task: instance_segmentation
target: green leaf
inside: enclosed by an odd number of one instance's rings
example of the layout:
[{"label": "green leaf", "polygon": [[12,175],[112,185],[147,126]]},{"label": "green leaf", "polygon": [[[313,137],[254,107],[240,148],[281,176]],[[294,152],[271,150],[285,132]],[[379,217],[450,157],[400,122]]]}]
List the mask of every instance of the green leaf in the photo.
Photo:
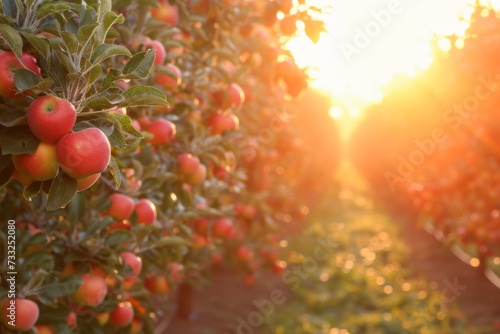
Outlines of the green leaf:
[{"label": "green leaf", "polygon": [[28,126],[16,126],[14,127],[6,128],[0,132],[0,145],[2,149],[3,154],[32,154],[37,149],[40,142],[38,138],[34,136]]},{"label": "green leaf", "polygon": [[233,64],[237,64],[238,62],[237,56],[229,49],[227,48],[215,48],[210,51],[209,55],[212,57],[216,57],[227,60],[231,61]]},{"label": "green leaf", "polygon": [[85,212],[85,202],[84,197],[81,193],[77,193],[74,199],[70,202],[69,207],[69,219],[74,223],[78,222],[82,219],[83,219]]},{"label": "green leaf", "polygon": [[22,266],[23,272],[30,272],[32,267],[36,267],[42,269],[46,271],[50,271],[54,268],[55,260],[53,255],[49,253],[45,250],[39,250],[28,254],[24,259]]},{"label": "green leaf", "polygon": [[130,231],[122,230],[115,230],[106,236],[105,244],[108,246],[113,246],[126,242],[128,242],[133,239],[133,235]]},{"label": "green leaf", "polygon": [[36,182],[32,182],[29,186],[24,189],[23,193],[23,197],[27,200],[29,201],[34,197],[39,194],[42,188],[42,182],[38,181],[34,181]]},{"label": "green leaf", "polygon": [[14,109],[10,110],[3,110],[0,114],[0,124],[6,127],[11,127],[15,125],[20,125],[27,122],[26,117],[26,111],[21,109]]},{"label": "green leaf", "polygon": [[96,64],[98,65],[93,66],[89,72],[89,81],[88,85],[91,86],[98,80],[101,75],[102,71],[100,64]]},{"label": "green leaf", "polygon": [[113,83],[118,80],[122,78],[122,72],[118,70],[114,69],[110,69],[108,73],[106,75],[99,90],[99,92],[103,92],[110,88]]},{"label": "green leaf", "polygon": [[168,107],[169,104],[165,95],[162,91],[156,88],[149,86],[142,85],[138,85],[132,87],[123,93],[125,100],[118,106],[123,107],[150,106],[153,105],[164,106]]},{"label": "green leaf", "polygon": [[123,69],[123,73],[125,78],[132,79],[145,79],[148,77],[152,67],[154,63],[155,54],[153,50],[149,50],[141,52],[134,55],[127,63]]},{"label": "green leaf", "polygon": [[112,217],[107,216],[101,219],[97,219],[92,221],[87,225],[86,226],[86,236],[91,237],[97,233],[105,229],[113,223],[114,221]]},{"label": "green leaf", "polygon": [[125,56],[130,57],[132,56],[131,52],[125,47],[121,45],[113,44],[100,44],[96,49],[92,55],[90,60],[93,65],[98,64],[104,60],[111,57],[121,55]]},{"label": "green leaf", "polygon": [[19,69],[14,74],[14,82],[18,90],[22,92],[28,90],[36,90],[40,91],[45,92],[54,84],[54,80],[52,78],[48,78],[42,79],[33,72],[29,70],[23,69]]},{"label": "green leaf", "polygon": [[56,279],[55,281],[49,284],[44,286],[42,292],[45,296],[50,297],[62,297],[71,294],[78,289],[83,282],[81,278],[76,275],[70,275],[58,280]]},{"label": "green leaf", "polygon": [[2,165],[0,168],[0,187],[10,181],[14,168],[10,155],[3,155],[1,156],[0,157],[0,163],[1,161]]},{"label": "green leaf", "polygon": [[50,43],[45,39],[37,37],[31,33],[24,31],[19,32],[26,38],[29,43],[33,46],[44,59],[49,60],[51,50],[50,49]]},{"label": "green leaf", "polygon": [[124,139],[128,147],[129,146],[133,146],[138,145],[143,137],[141,133],[135,129],[136,128],[132,125],[132,121],[129,116],[117,113],[109,113],[108,115],[111,119],[117,126],[117,127],[121,132]]},{"label": "green leaf", "polygon": [[114,107],[124,101],[123,95],[119,94],[110,94],[108,95],[94,98],[90,100],[86,103],[86,107],[90,108],[96,111],[99,111],[109,109]]},{"label": "green leaf", "polygon": [[73,199],[76,194],[77,190],[77,181],[64,173],[59,173],[53,180],[48,194],[47,205],[47,211],[54,211],[60,208],[64,207]]},{"label": "green leaf", "polygon": [[87,121],[83,121],[76,123],[73,129],[75,132],[94,127],[98,128],[108,137],[113,133],[114,129],[115,126],[113,122],[107,119],[100,117],[101,118],[94,119]]},{"label": "green leaf", "polygon": [[95,23],[95,24],[86,25],[81,27],[77,35],[78,41],[81,45],[85,45],[92,37],[96,29],[98,28],[99,24]]},{"label": "green leaf", "polygon": [[178,246],[187,245],[187,241],[184,239],[180,237],[176,236],[165,236],[160,239],[160,240],[156,241],[151,245],[156,248],[160,247],[173,246]]},{"label": "green leaf", "polygon": [[23,44],[22,38],[19,32],[10,26],[6,24],[0,24],[0,35],[6,40],[14,54],[19,58],[22,56],[22,52]]},{"label": "green leaf", "polygon": [[122,178],[122,176],[120,170],[114,157],[112,155],[110,161],[108,169],[113,177],[113,180],[115,184],[115,190],[119,189],[121,184]]},{"label": "green leaf", "polygon": [[78,48],[78,41],[76,37],[73,33],[63,31],[63,32],[60,33],[66,47],[69,53],[72,54],[76,53]]}]

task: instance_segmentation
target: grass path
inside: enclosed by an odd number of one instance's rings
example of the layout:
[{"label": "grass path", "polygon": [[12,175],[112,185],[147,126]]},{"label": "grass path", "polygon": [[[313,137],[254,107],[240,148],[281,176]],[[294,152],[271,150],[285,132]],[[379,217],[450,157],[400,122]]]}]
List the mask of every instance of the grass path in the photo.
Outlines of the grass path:
[{"label": "grass path", "polygon": [[[440,334],[477,333],[492,334],[491,330],[468,327],[463,313],[458,310],[454,298],[465,288],[451,279],[443,286],[417,278],[406,266],[410,251],[399,236],[397,225],[387,213],[376,208],[365,193],[361,183],[350,182],[342,185],[338,201],[334,199],[324,202],[312,215],[307,229],[289,244],[288,267],[282,278],[295,296],[268,318],[269,332],[277,334],[297,333],[360,334],[398,334],[431,333]],[[343,170],[344,177],[353,171]],[[350,180],[359,180],[354,174]]]}]

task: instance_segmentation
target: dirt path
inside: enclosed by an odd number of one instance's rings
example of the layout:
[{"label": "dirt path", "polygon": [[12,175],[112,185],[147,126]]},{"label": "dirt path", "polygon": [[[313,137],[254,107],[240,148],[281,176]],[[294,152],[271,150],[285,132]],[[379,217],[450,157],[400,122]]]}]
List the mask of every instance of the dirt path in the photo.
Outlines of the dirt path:
[{"label": "dirt path", "polygon": [[251,331],[241,329],[238,333],[238,319],[247,320],[250,314],[257,310],[253,303],[257,300],[269,299],[273,290],[278,288],[282,291],[288,291],[285,285],[279,276],[268,274],[264,275],[258,279],[259,283],[251,287],[246,286],[243,281],[245,277],[241,274],[220,271],[214,273],[213,281],[210,285],[199,290],[195,290],[193,294],[193,307],[197,317],[192,320],[188,320],[176,318],[173,321],[163,333],[155,333],[159,334],[234,334],[239,333],[252,334],[265,334],[264,326],[249,327]]},{"label": "dirt path", "polygon": [[494,329],[494,323],[500,321],[500,290],[494,285],[475,268],[463,262],[441,243],[422,228],[418,227],[414,217],[394,214],[394,220],[400,222],[400,234],[410,250],[407,266],[413,270],[415,274],[435,283],[442,293],[445,303],[457,303],[467,319],[473,324],[488,328],[495,334],[500,333],[500,329]]}]

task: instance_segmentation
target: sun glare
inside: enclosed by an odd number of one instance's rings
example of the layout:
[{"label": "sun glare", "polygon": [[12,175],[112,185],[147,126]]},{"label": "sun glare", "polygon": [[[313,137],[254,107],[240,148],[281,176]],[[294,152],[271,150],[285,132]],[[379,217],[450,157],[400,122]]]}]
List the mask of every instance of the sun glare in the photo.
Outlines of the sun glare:
[{"label": "sun glare", "polygon": [[[331,109],[330,114],[333,118],[358,117],[363,113],[358,111],[367,105],[382,100],[382,88],[390,82],[395,74],[404,74],[412,78],[432,64],[432,43],[436,41],[438,48],[444,52],[449,51],[453,45],[445,36],[456,35],[455,47],[462,48],[476,0],[443,0],[438,3],[434,0],[423,0],[411,3],[397,0],[376,0],[368,2],[361,0],[340,1],[320,0],[309,0],[308,3],[323,9],[321,16],[325,23],[327,31],[322,33],[317,45],[310,41],[302,30],[285,44],[294,55],[299,65],[310,69],[311,86],[331,95],[340,107]],[[500,9],[500,0],[484,1],[479,1],[496,9]]]}]

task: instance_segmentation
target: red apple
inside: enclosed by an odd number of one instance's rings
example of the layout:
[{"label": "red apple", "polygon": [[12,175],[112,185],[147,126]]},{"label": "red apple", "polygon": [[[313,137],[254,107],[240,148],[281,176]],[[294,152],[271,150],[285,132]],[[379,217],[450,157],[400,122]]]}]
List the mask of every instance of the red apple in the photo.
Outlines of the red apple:
[{"label": "red apple", "polygon": [[130,221],[126,220],[119,220],[121,221],[116,221],[108,227],[110,231],[117,230],[129,230],[131,229],[131,225]]},{"label": "red apple", "polygon": [[172,64],[167,64],[165,67],[165,71],[162,71],[160,66],[157,68],[157,72],[155,78],[155,82],[167,90],[171,90],[177,87],[181,84],[182,80],[182,74],[179,68]]},{"label": "red apple", "polygon": [[126,301],[118,304],[116,308],[110,313],[109,319],[112,324],[117,327],[121,328],[129,325],[132,321],[134,316],[134,312],[132,304],[128,301]]},{"label": "red apple", "polygon": [[239,126],[239,120],[234,114],[226,115],[219,113],[215,113],[207,120],[207,124],[211,129],[211,134],[213,135],[220,134],[226,131],[231,130],[237,130]]},{"label": "red apple", "polygon": [[58,142],[56,146],[57,158],[64,172],[75,179],[83,178],[92,174],[103,172],[107,167],[110,161],[111,151],[109,140],[101,130],[97,128],[88,128],[83,130],[65,135]]},{"label": "red apple", "polygon": [[144,283],[147,290],[154,294],[160,295],[164,295],[168,294],[171,290],[170,285],[168,281],[165,277],[161,276],[153,276],[148,278],[147,278]]},{"label": "red apple", "polygon": [[212,236],[224,239],[228,239],[232,234],[233,229],[233,225],[232,221],[226,218],[220,218],[216,220],[215,221],[212,227]]},{"label": "red apple", "polygon": [[204,247],[208,245],[209,242],[208,241],[206,237],[196,234],[198,235],[194,235],[193,240],[193,248],[195,249],[199,249]]},{"label": "red apple", "polygon": [[88,274],[83,274],[85,275],[80,276],[83,282],[77,290],[73,293],[72,297],[75,302],[80,305],[85,306],[89,306],[93,307],[97,306],[102,303],[108,291],[108,288],[104,278],[96,276],[92,276]]},{"label": "red apple", "polygon": [[57,175],[59,167],[57,160],[56,149],[56,145],[40,142],[36,150],[33,154],[25,154],[15,155],[11,158],[16,169],[34,181],[43,181],[52,179]]},{"label": "red apple", "polygon": [[152,48],[155,54],[155,58],[154,63],[156,65],[160,65],[164,63],[166,56],[166,51],[164,46],[160,41],[154,40],[145,40],[144,45],[147,49]]},{"label": "red apple", "polygon": [[142,267],[142,259],[134,254],[130,252],[125,251],[120,253],[120,257],[122,258],[125,265],[131,267],[133,272],[123,277],[127,280],[132,280],[136,278],[137,278],[141,271]]},{"label": "red apple", "polygon": [[179,21],[179,13],[178,9],[176,5],[172,5],[166,0],[157,0],[158,7],[151,7],[151,16],[157,20],[167,23],[171,26],[176,26]]},{"label": "red apple", "polygon": [[85,190],[89,188],[100,178],[101,174],[102,173],[95,173],[97,174],[92,174],[86,177],[79,179],[77,179],[77,192]]},{"label": "red apple", "polygon": [[0,303],[1,320],[4,325],[11,329],[14,329],[20,331],[26,331],[34,326],[39,316],[39,308],[37,304],[31,300],[20,298],[4,298]]},{"label": "red apple", "polygon": [[68,101],[55,96],[46,95],[38,98],[33,101],[28,108],[27,117],[28,124],[34,135],[42,141],[49,143],[54,144],[61,138],[70,132],[74,125],[76,120],[76,111],[74,106]]},{"label": "red apple", "polygon": [[167,267],[170,273],[170,275],[173,281],[179,283],[184,279],[184,273],[185,269],[183,265],[177,262],[170,262]]},{"label": "red apple", "polygon": [[135,205],[135,211],[137,215],[138,223],[141,224],[149,225],[153,223],[156,219],[157,217],[157,212],[156,207],[153,202],[152,202],[148,199],[140,199]]},{"label": "red apple", "polygon": [[153,145],[162,145],[171,143],[174,141],[176,130],[175,124],[163,118],[160,118],[155,120],[147,127],[146,131],[150,132],[154,137],[148,141]]},{"label": "red apple", "polygon": [[251,253],[249,249],[247,247],[243,246],[239,246],[236,250],[236,257],[242,262],[247,262],[251,257]]},{"label": "red apple", "polygon": [[126,195],[118,193],[114,193],[110,196],[111,206],[105,212],[110,215],[114,218],[120,220],[124,220],[129,218],[132,214],[134,210],[135,205],[133,199]]},{"label": "red apple", "polygon": [[66,318],[66,321],[71,328],[76,328],[77,322],[77,316],[75,312],[73,311],[71,312],[70,312]]},{"label": "red apple", "polygon": [[36,63],[36,59],[30,54],[26,52],[23,52],[20,61],[12,51],[2,51],[0,54],[0,96],[7,98],[22,98],[24,94],[16,94],[17,90],[14,83],[14,72],[25,67],[29,70],[40,76],[40,70]]},{"label": "red apple", "polygon": [[182,153],[184,154],[180,154],[177,158],[177,161],[179,165],[179,172],[184,175],[189,175],[194,173],[198,170],[200,163],[199,159],[197,157],[187,153]]},{"label": "red apple", "polygon": [[243,89],[239,85],[235,83],[231,83],[226,90],[221,90],[217,91],[213,94],[214,100],[218,107],[224,110],[231,108],[240,108],[243,104],[245,100],[245,95]]},{"label": "red apple", "polygon": [[205,165],[201,164],[200,164],[195,172],[189,175],[188,176],[186,180],[189,184],[194,185],[200,184],[204,181],[205,181],[207,174],[207,169]]}]

